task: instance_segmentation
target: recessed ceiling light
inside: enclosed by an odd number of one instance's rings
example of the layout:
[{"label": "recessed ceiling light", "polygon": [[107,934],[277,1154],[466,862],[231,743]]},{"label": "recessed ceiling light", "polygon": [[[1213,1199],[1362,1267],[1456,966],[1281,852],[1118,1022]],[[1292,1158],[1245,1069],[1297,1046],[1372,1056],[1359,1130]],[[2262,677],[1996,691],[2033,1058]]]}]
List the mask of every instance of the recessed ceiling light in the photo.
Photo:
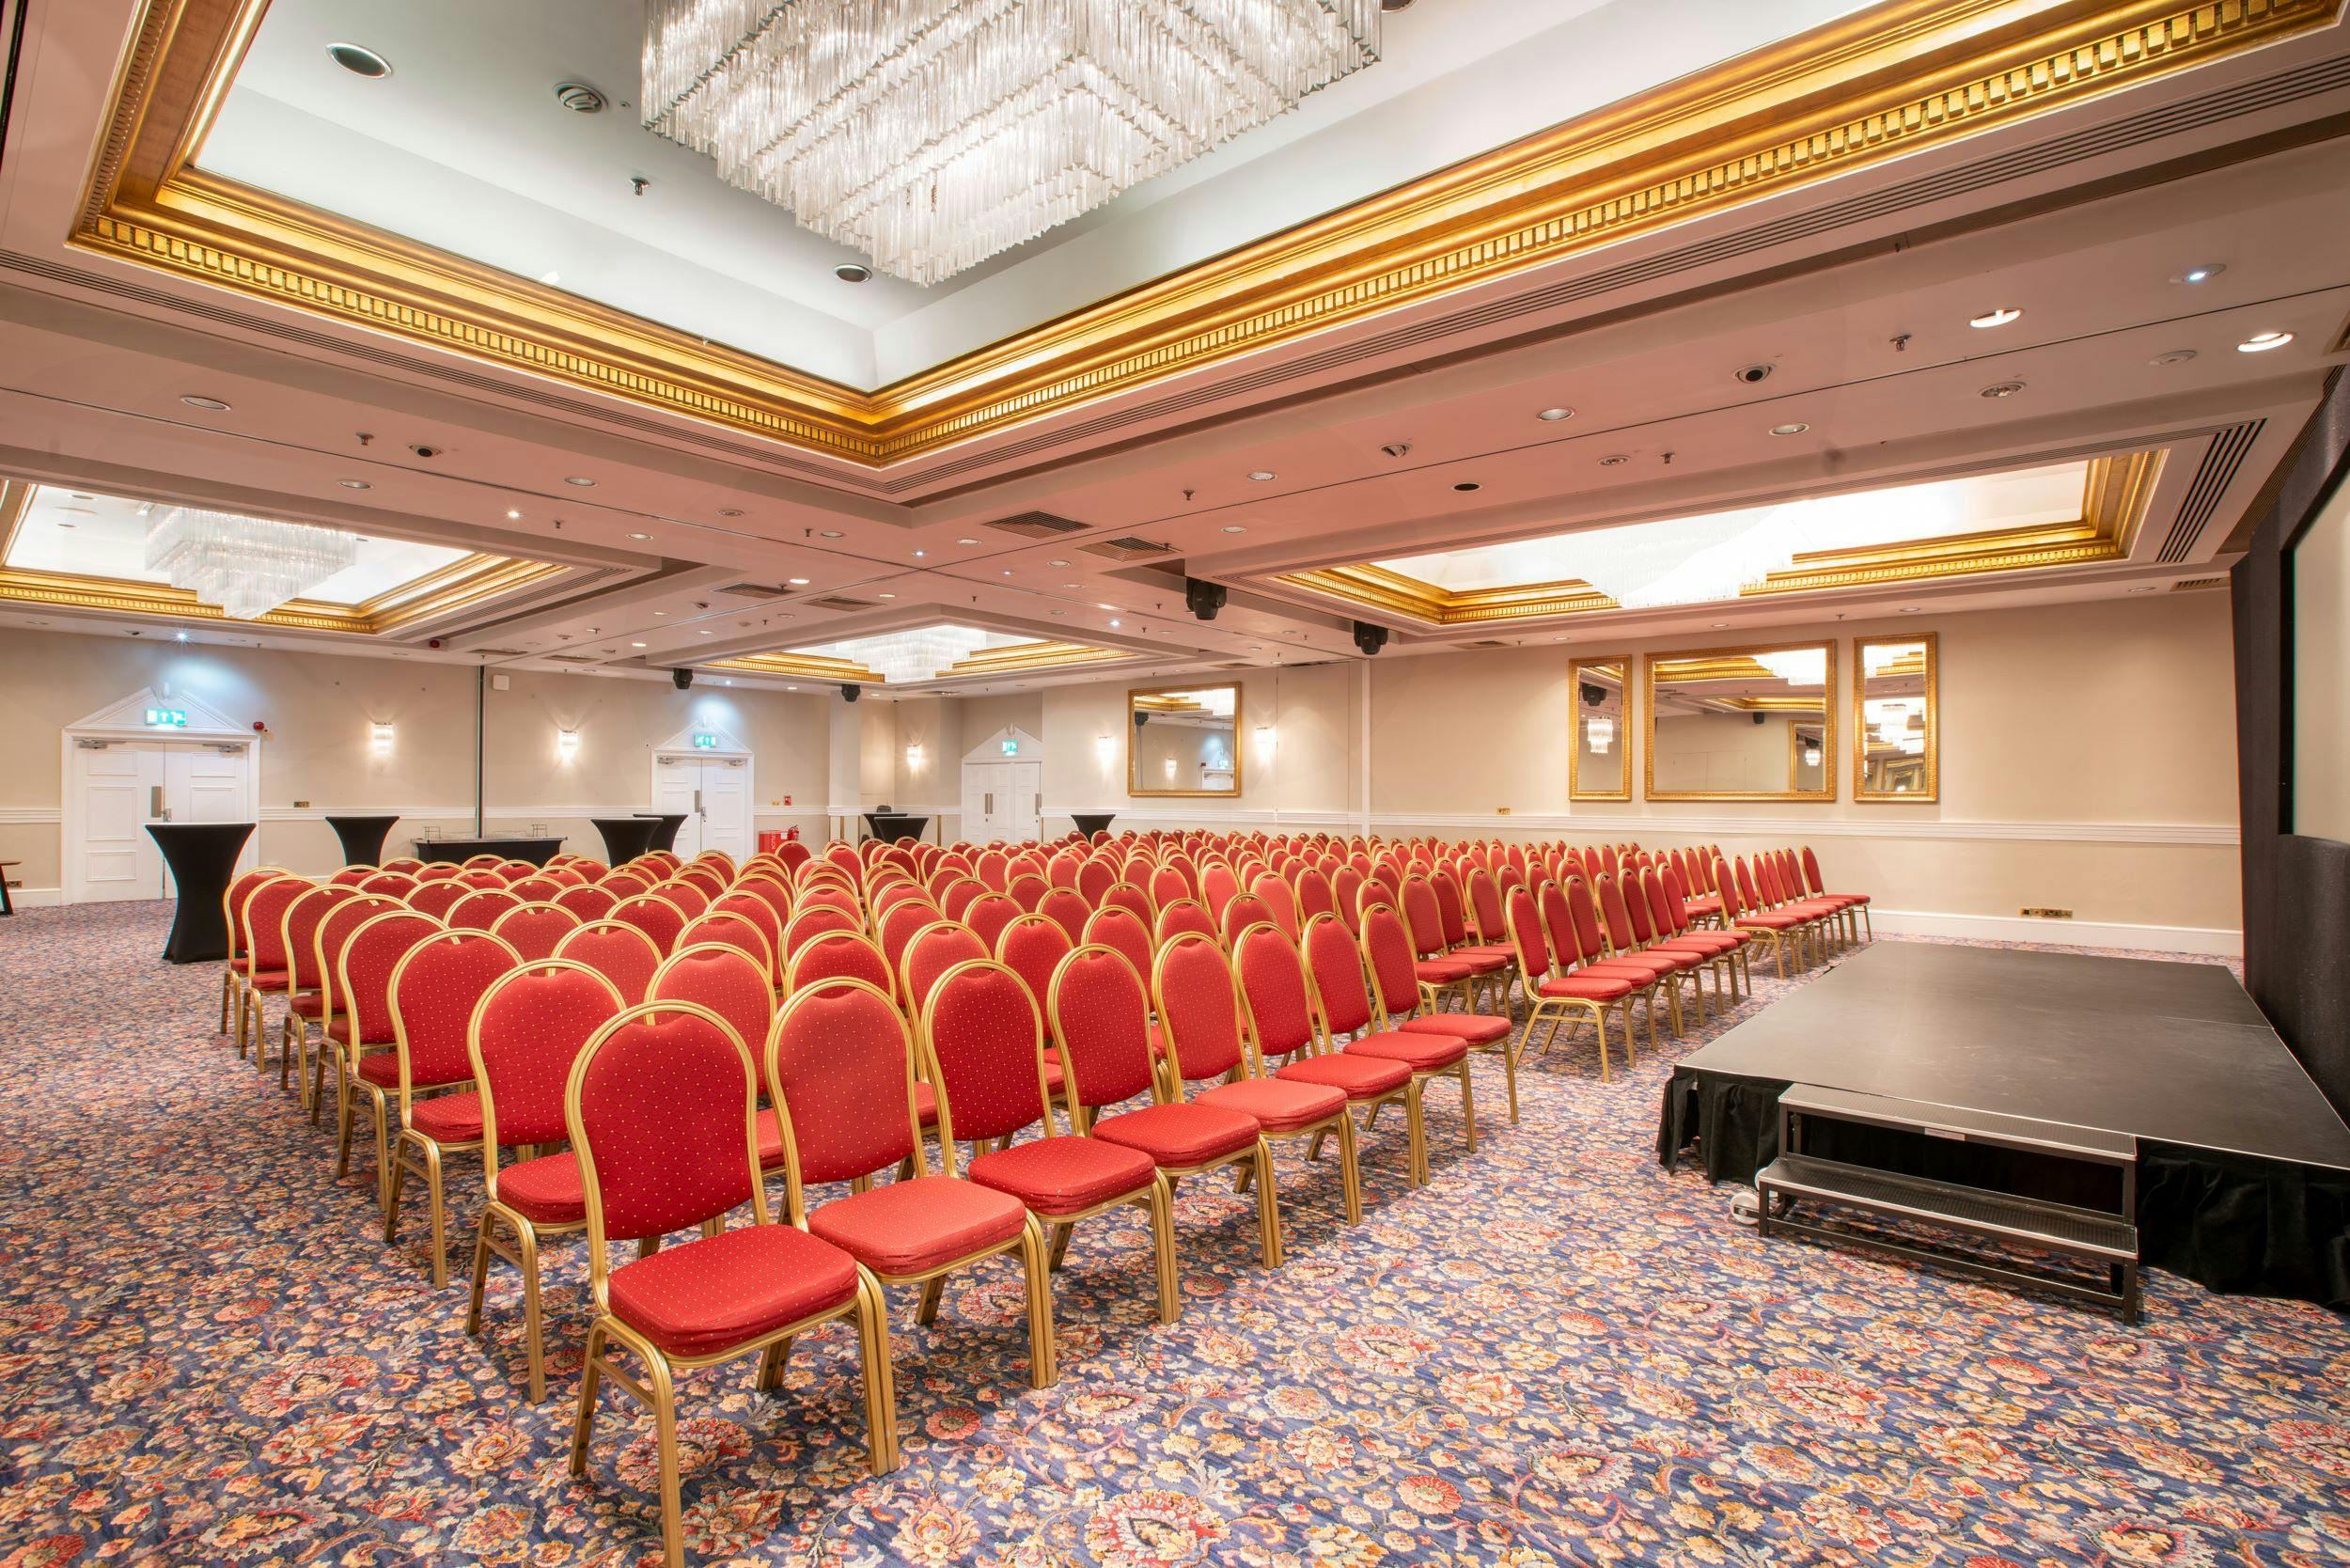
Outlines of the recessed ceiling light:
[{"label": "recessed ceiling light", "polygon": [[1810,428],[1807,422],[1788,422],[1772,427],[1769,433],[1774,436],[1791,436],[1806,432]]},{"label": "recessed ceiling light", "polygon": [[369,481],[358,479],[346,478],[337,481],[340,486],[347,489],[357,491],[363,491],[371,488]]},{"label": "recessed ceiling light", "polygon": [[325,53],[332,61],[353,74],[371,80],[383,79],[392,73],[387,61],[375,52],[363,46],[348,42],[337,42],[328,45]]},{"label": "recessed ceiling light", "polygon": [[1121,623],[1119,619],[1113,618],[1108,622],[1108,626],[1113,629],[1120,627]]},{"label": "recessed ceiling light", "polygon": [[649,532],[632,531],[628,536],[631,540],[642,541],[650,540],[651,536]]},{"label": "recessed ceiling light", "polygon": [[1481,484],[1477,481],[1461,481],[1453,484],[1451,488],[1456,492],[1465,493],[1475,492],[1481,489]]},{"label": "recessed ceiling light", "polygon": [[643,649],[647,647],[647,643],[640,641],[632,641],[630,646],[634,649]]},{"label": "recessed ceiling light", "polygon": [[1244,534],[1246,530],[1245,526],[1234,525],[1223,525],[1222,532],[1229,535],[1235,535]]},{"label": "recessed ceiling light", "polygon": [[885,592],[878,593],[876,597],[883,600],[893,600],[898,596],[893,592]]},{"label": "recessed ceiling light", "polygon": [[955,542],[960,546],[974,547],[982,542],[976,538],[958,538]]},{"label": "recessed ceiling light", "polygon": [[189,640],[189,634],[183,630],[179,631],[175,634],[176,639],[180,642],[185,642]]},{"label": "recessed ceiling light", "polygon": [[2171,281],[2175,283],[2199,284],[2223,274],[2227,269],[2225,263],[2207,263],[2192,267],[2174,276]]},{"label": "recessed ceiling light", "polygon": [[1906,605],[1899,607],[1899,613],[1905,614],[1918,613],[1921,606],[1916,605]]},{"label": "recessed ceiling light", "polygon": [[836,540],[843,537],[842,531],[827,529],[820,531],[820,537],[831,540]]},{"label": "recessed ceiling light", "polygon": [[1712,629],[1726,629],[1731,623],[1727,621],[1717,621],[1711,623]]},{"label": "recessed ceiling light", "polygon": [[2010,323],[2019,319],[2024,312],[2019,307],[1998,307],[1974,316],[1969,319],[1970,327],[1981,329],[1993,328]]},{"label": "recessed ceiling light", "polygon": [[1009,569],[1005,569],[1001,571],[1001,575],[1008,578],[1012,576],[1013,572]]},{"label": "recessed ceiling light", "polygon": [[1106,603],[1097,603],[1097,607],[1105,611],[1114,609],[1115,606]]},{"label": "recessed ceiling light", "polygon": [[2019,381],[2010,381],[1991,384],[1982,389],[1979,395],[1986,399],[2002,400],[2013,396],[2025,389],[2025,384]]},{"label": "recessed ceiling light", "polygon": [[2256,334],[2236,346],[2239,353],[2262,353],[2283,347],[2293,341],[2295,335],[2289,332],[2268,331]]},{"label": "recessed ceiling light", "polygon": [[707,629],[699,629],[697,635],[704,636],[709,636],[713,635],[712,631]]},{"label": "recessed ceiling light", "polygon": [[1630,458],[1628,454],[1613,454],[1598,460],[1600,466],[1619,466],[1630,463]]},{"label": "recessed ceiling light", "polygon": [[656,617],[664,617],[667,616],[669,612],[660,609],[657,609],[652,612]]},{"label": "recessed ceiling light", "polygon": [[597,481],[592,478],[582,476],[572,476],[566,478],[564,482],[569,485],[581,488],[593,488]]},{"label": "recessed ceiling light", "polygon": [[1272,481],[1277,477],[1275,471],[1261,470],[1248,472],[1246,477],[1253,481],[1261,482]]},{"label": "recessed ceiling light", "polygon": [[561,274],[556,271],[551,270],[540,274],[539,280],[542,285],[553,286],[559,284]]},{"label": "recessed ceiling light", "polygon": [[1065,616],[1066,612],[1060,609],[1054,609],[1049,612],[1054,617],[1061,617]]},{"label": "recessed ceiling light", "polygon": [[1047,561],[1049,567],[1060,569],[1065,569],[1071,564],[1069,560],[1061,558],[1054,558]]},{"label": "recessed ceiling light", "polygon": [[506,514],[509,520],[519,520],[523,514],[517,510],[509,508]]},{"label": "recessed ceiling light", "polygon": [[197,394],[184,394],[179,399],[184,405],[211,412],[231,412],[231,405],[221,400]]},{"label": "recessed ceiling light", "polygon": [[869,281],[872,274],[870,269],[863,264],[850,262],[839,264],[833,269],[835,276],[844,282],[858,284]]},{"label": "recessed ceiling light", "polygon": [[2154,357],[2149,363],[2154,366],[2161,367],[2186,363],[2198,357],[2197,351],[2189,349],[2181,349],[2164,353]]},{"label": "recessed ceiling light", "polygon": [[2127,591],[2132,594],[2146,594],[2159,591],[2160,585],[2131,587]]},{"label": "recessed ceiling light", "polygon": [[926,557],[927,552],[920,549],[916,549],[912,554],[916,558],[921,558]]},{"label": "recessed ceiling light", "polygon": [[1249,645],[1248,651],[1262,651],[1261,645]]},{"label": "recessed ceiling light", "polygon": [[1553,407],[1538,412],[1537,418],[1546,422],[1558,422],[1572,418],[1574,410],[1564,407]]}]

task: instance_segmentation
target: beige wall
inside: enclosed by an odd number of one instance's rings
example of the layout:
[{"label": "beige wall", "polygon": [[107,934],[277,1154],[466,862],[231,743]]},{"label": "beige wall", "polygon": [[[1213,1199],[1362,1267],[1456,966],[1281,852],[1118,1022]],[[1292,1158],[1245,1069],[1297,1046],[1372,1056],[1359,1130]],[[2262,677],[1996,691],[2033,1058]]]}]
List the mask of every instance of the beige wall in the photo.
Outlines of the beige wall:
[{"label": "beige wall", "polygon": [[2350,842],[2350,714],[2343,710],[2350,674],[2350,485],[2339,490],[2295,544],[2289,560],[2292,586],[2293,680],[2291,832]]},{"label": "beige wall", "polygon": [[[1767,713],[1759,725],[1748,714],[1683,714],[1659,718],[1655,728],[1654,789],[1668,792],[1771,792],[1821,789],[1828,759],[1806,767],[1793,749],[1790,718]],[[1817,729],[1816,712],[1806,728]]]}]

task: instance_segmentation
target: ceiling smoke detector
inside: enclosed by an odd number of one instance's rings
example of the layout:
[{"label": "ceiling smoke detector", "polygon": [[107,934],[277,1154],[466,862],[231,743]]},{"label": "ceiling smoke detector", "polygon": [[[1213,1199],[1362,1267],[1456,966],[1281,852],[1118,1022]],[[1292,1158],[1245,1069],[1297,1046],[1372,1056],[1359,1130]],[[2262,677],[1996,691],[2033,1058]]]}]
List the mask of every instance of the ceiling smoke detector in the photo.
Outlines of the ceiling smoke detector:
[{"label": "ceiling smoke detector", "polygon": [[554,89],[556,102],[564,108],[582,115],[591,115],[599,112],[606,106],[606,98],[597,89],[585,84],[576,82],[565,82],[557,85]]}]

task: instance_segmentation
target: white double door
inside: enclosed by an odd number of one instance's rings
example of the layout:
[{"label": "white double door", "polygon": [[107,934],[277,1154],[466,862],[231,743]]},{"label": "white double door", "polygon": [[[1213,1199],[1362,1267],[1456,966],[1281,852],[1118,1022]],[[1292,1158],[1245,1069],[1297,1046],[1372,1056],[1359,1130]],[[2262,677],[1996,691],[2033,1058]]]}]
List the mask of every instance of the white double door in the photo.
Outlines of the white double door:
[{"label": "white double door", "polygon": [[[247,743],[83,738],[74,741],[73,786],[77,804],[78,841],[67,844],[67,898],[75,902],[169,898],[176,892],[159,849],[147,828],[157,823],[207,823],[248,821],[253,747]],[[249,842],[240,865],[251,861],[253,850]]]},{"label": "white double door", "polygon": [[968,762],[964,764],[961,837],[977,843],[1037,839],[1041,829],[1041,761]]},{"label": "white double door", "polygon": [[658,760],[655,812],[684,815],[675,843],[675,853],[687,860],[708,850],[723,851],[739,862],[748,857],[753,846],[750,765],[747,758],[663,754]]}]

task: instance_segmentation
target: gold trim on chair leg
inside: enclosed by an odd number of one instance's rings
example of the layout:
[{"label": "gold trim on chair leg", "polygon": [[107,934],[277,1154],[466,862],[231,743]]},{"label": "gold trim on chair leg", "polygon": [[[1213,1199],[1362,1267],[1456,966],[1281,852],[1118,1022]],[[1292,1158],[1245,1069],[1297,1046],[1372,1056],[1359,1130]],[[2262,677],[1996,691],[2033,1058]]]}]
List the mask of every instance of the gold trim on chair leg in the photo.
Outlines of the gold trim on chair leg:
[{"label": "gold trim on chair leg", "polygon": [[1046,1262],[1043,1231],[1032,1213],[1026,1217],[1020,1244],[1027,1305],[1031,1360],[1030,1380],[1032,1388],[1048,1388],[1058,1381],[1057,1348],[1052,1311],[1050,1269]]},{"label": "gold trim on chair leg", "polygon": [[1176,1268],[1172,1211],[1172,1191],[1164,1175],[1155,1172],[1148,1199],[1154,1236],[1158,1282],[1159,1312],[1161,1324],[1170,1325],[1179,1320],[1181,1313],[1180,1283]]}]

